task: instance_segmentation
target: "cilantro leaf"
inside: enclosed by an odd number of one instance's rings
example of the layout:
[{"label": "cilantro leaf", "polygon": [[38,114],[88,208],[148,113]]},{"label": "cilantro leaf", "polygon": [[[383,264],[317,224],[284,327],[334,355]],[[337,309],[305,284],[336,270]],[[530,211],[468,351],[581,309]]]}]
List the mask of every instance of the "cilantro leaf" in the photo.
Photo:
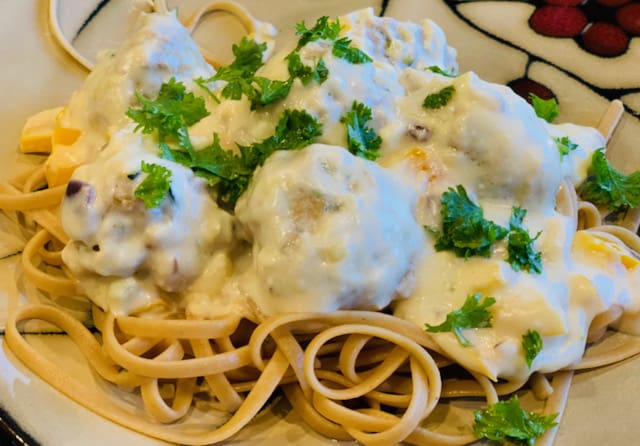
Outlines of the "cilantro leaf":
[{"label": "cilantro leaf", "polygon": [[635,172],[629,175],[622,174],[611,165],[604,154],[604,150],[602,148],[595,151],[592,156],[592,160],[588,172],[588,176],[581,188],[581,194],[583,198],[597,204],[605,205],[612,211],[624,211],[629,208],[637,207],[640,203],[640,172]]},{"label": "cilantro leaf", "polygon": [[536,114],[538,117],[543,119],[550,123],[553,122],[559,113],[559,109],[558,104],[555,98],[551,98],[546,100],[539,97],[533,93],[529,93],[529,98]]},{"label": "cilantro leaf", "polygon": [[484,219],[482,208],[470,200],[465,189],[462,185],[458,185],[455,189],[451,188],[442,195],[441,200],[442,232],[435,245],[436,251],[453,250],[458,256],[467,258],[472,255],[480,255],[488,257],[493,243],[504,238],[508,233],[507,229],[500,226],[491,221]]},{"label": "cilantro leaf", "polygon": [[361,50],[357,48],[351,46],[351,40],[347,37],[343,37],[343,38],[336,40],[333,45],[332,54],[337,57],[341,58],[353,64],[363,64],[372,62],[371,57]]},{"label": "cilantro leaf", "polygon": [[492,314],[486,309],[496,302],[493,297],[485,297],[482,302],[480,292],[467,297],[462,307],[447,314],[445,322],[436,326],[425,324],[425,328],[427,332],[453,332],[461,345],[467,347],[472,344],[462,335],[462,329],[467,328],[487,328],[492,326]]},{"label": "cilantro leaf", "polygon": [[445,87],[435,93],[430,94],[426,96],[423,102],[423,107],[429,109],[438,109],[443,107],[447,105],[450,101],[455,93],[455,87],[452,85]]},{"label": "cilantro leaf", "polygon": [[157,164],[141,161],[141,171],[147,175],[134,191],[135,196],[143,201],[147,209],[153,208],[159,206],[164,200],[170,189],[172,172],[165,167]]},{"label": "cilantro leaf", "polygon": [[347,142],[349,151],[353,154],[371,160],[375,160],[379,155],[378,151],[382,142],[382,138],[371,128],[367,126],[367,122],[371,120],[372,114],[371,109],[361,102],[354,101],[351,110],[345,114],[340,118],[340,122],[346,125],[347,131]]},{"label": "cilantro leaf", "polygon": [[574,143],[570,140],[568,136],[565,136],[561,138],[555,137],[553,138],[556,144],[558,150],[562,159],[570,153],[578,148],[578,145]]},{"label": "cilantro leaf", "polygon": [[338,37],[341,27],[339,21],[331,21],[328,16],[323,16],[318,18],[314,26],[310,29],[307,28],[304,21],[302,21],[296,24],[296,35],[300,36],[296,49],[297,52],[308,43],[317,40],[334,40]]},{"label": "cilantro leaf", "polygon": [[523,410],[516,395],[506,401],[500,401],[484,409],[474,411],[474,432],[480,438],[496,441],[508,441],[519,446],[533,446],[535,439],[541,436],[549,429],[556,425],[557,414],[543,415]]},{"label": "cilantro leaf", "polygon": [[508,254],[507,260],[515,271],[525,270],[529,272],[541,273],[542,269],[541,258],[541,252],[533,250],[533,242],[541,235],[539,231],[533,239],[528,232],[522,225],[522,223],[527,211],[519,207],[513,207],[509,225],[510,229],[507,248]]},{"label": "cilantro leaf", "polygon": [[456,77],[458,76],[451,71],[443,69],[441,67],[434,65],[427,67],[428,70],[441,75],[448,77]]},{"label": "cilantro leaf", "polygon": [[525,359],[528,367],[531,368],[533,361],[538,354],[543,348],[543,343],[542,339],[540,335],[537,331],[533,330],[528,330],[527,333],[522,336],[522,341],[521,345],[525,354]]},{"label": "cilantro leaf", "polygon": [[156,99],[151,100],[137,92],[136,95],[141,105],[139,109],[130,108],[125,114],[138,123],[136,131],[142,129],[142,133],[149,134],[157,129],[160,142],[168,137],[176,137],[181,144],[189,144],[188,139],[187,128],[193,125],[209,114],[205,106],[204,100],[187,91],[183,83],[178,82],[172,77],[168,82],[163,83]]}]

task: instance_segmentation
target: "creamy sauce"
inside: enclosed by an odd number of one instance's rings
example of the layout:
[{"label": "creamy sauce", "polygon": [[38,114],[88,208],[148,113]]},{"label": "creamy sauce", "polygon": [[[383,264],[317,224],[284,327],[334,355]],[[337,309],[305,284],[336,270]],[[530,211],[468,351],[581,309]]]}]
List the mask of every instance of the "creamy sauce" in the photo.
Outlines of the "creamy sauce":
[{"label": "creamy sauce", "polygon": [[301,151],[286,151],[274,153],[256,173],[250,187],[236,206],[236,216],[248,233],[253,247],[253,264],[247,274],[237,279],[254,299],[261,312],[269,315],[292,311],[330,311],[355,308],[379,310],[387,306],[395,295],[411,284],[413,264],[420,254],[424,236],[414,217],[415,192],[378,165],[353,155],[341,147],[314,144]]},{"label": "creamy sauce", "polygon": [[[159,301],[164,293],[184,291],[202,272],[206,263],[219,246],[228,246],[231,232],[231,216],[219,209],[210,195],[205,181],[194,176],[191,170],[175,163],[157,157],[157,142],[145,134],[133,133],[133,125],[111,135],[110,142],[95,162],[76,168],[61,209],[61,218],[66,232],[72,240],[61,253],[65,263],[77,277],[85,292],[101,306],[120,313],[142,309]],[[171,191],[159,207],[147,209],[144,203],[133,195],[146,174],[140,172],[142,161],[162,165],[171,171]]]},{"label": "creamy sauce", "polygon": [[162,83],[173,77],[182,82],[190,89],[194,88],[193,79],[201,77],[207,78],[213,75],[213,70],[204,60],[200,54],[197,46],[185,28],[176,25],[176,19],[173,15],[141,14],[139,20],[129,36],[116,51],[106,50],[99,54],[96,66],[87,78],[81,89],[75,92],[60,119],[62,127],[82,129],[82,135],[75,143],[73,152],[79,163],[92,162],[108,140],[110,134],[130,122],[125,113],[132,106],[137,103],[136,91],[148,97],[156,97]]},{"label": "creamy sauce", "polygon": [[[439,324],[472,293],[495,297],[492,328],[464,330],[472,346],[463,348],[452,333],[434,333],[435,341],[458,362],[491,378],[524,378],[534,371],[553,371],[580,360],[591,319],[616,303],[630,316],[640,311],[638,261],[630,253],[590,234],[575,231],[575,220],[556,209],[556,193],[565,177],[575,185],[582,183],[593,151],[605,145],[597,130],[570,124],[550,125],[538,118],[531,107],[508,88],[483,81],[472,72],[449,78],[426,69],[433,65],[456,72],[455,51],[447,46],[443,32],[429,20],[415,24],[375,17],[369,8],[341,18],[342,33],[374,60],[357,66],[332,55],[329,41],[313,41],[299,51],[303,62],[309,66],[322,56],[330,73],[324,84],[294,82],[289,95],[280,102],[252,111],[248,99],[206,102],[211,114],[188,131],[197,148],[210,143],[212,133],[218,133],[223,147],[232,150],[268,138],[285,109],[303,109],[321,121],[324,130],[317,143],[298,151],[274,153],[256,173],[233,215],[219,209],[205,184],[184,167],[160,158],[154,136],[137,134],[124,114],[138,91],[153,97],[162,82],[173,76],[193,89],[191,79],[212,74],[183,28],[172,17],[144,16],[139,29],[120,51],[103,55],[96,70],[72,100],[64,119],[84,132],[76,147],[83,161],[96,160],[76,170],[72,179],[78,190],[64,201],[62,222],[72,241],[63,252],[65,264],[79,277],[87,295],[101,307],[122,313],[136,312],[164,299],[185,307],[190,316],[203,318],[235,313],[263,316],[291,311],[321,311],[392,308],[394,314],[422,326]],[[527,209],[524,225],[532,236],[541,231],[534,247],[542,253],[542,273],[515,272],[506,261],[506,241],[496,242],[489,257],[459,258],[449,251],[435,252],[435,236],[424,231],[423,226],[439,228],[441,194],[460,183],[483,209],[485,218],[507,227],[513,205]],[[346,130],[340,119],[356,99],[372,109],[371,127],[382,137],[381,157],[375,163],[355,157],[346,150]],[[141,160],[163,165],[173,172],[171,194],[159,208],[147,209],[132,193],[144,176],[129,177],[140,169]],[[295,46],[294,42],[271,57],[256,74],[281,81],[288,77],[285,57]],[[544,348],[528,369],[520,342],[528,330],[537,330],[543,338]],[[451,85],[456,89],[452,99],[442,108],[426,109],[422,104],[426,96]],[[553,139],[568,136],[579,147],[562,158]],[[622,316],[619,329],[640,334],[634,318]]]}]

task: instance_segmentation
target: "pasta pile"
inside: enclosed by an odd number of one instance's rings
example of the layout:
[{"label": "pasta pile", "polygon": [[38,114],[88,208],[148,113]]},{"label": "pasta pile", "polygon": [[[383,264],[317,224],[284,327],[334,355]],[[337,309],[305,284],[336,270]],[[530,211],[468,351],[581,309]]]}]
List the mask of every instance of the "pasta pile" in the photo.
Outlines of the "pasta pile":
[{"label": "pasta pile", "polygon": [[[85,407],[117,423],[150,436],[179,444],[200,445],[221,442],[233,436],[251,421],[279,389],[311,428],[330,438],[342,440],[355,439],[366,445],[384,445],[402,442],[420,445],[463,445],[477,440],[472,431],[458,436],[423,427],[438,404],[453,398],[484,398],[489,405],[527,385],[526,381],[494,383],[473,371],[469,379],[447,378],[453,362],[444,356],[428,333],[411,323],[384,313],[361,311],[342,311],[329,314],[300,313],[277,316],[261,321],[243,319],[189,320],[178,314],[144,314],[119,318],[94,306],[92,314],[98,337],[65,311],[50,304],[30,304],[13,310],[6,328],[6,343],[16,356],[49,384]],[[37,229],[21,256],[26,280],[48,295],[74,295],[74,278],[63,276],[58,248],[66,241],[52,209],[61,198],[60,187],[35,191],[43,177],[39,169],[2,184],[4,192],[0,199],[3,210],[17,210],[36,221]],[[97,388],[89,388],[74,379],[30,345],[20,332],[21,322],[32,319],[47,321],[67,333],[102,379],[121,387],[137,389],[148,416],[133,416]],[[177,430],[170,425],[189,415],[202,387],[231,416],[227,422],[207,433],[207,426]],[[549,378],[535,373],[528,383],[537,397],[547,399],[544,414],[562,413],[573,371],[562,371]],[[640,353],[640,340],[630,337],[618,349],[588,357],[572,370],[600,367]],[[578,201],[574,189],[566,183],[558,197],[559,208],[575,214],[583,226],[596,219],[594,208]],[[618,226],[600,225],[590,228],[637,252],[640,240],[632,231]],[[591,329],[590,343],[598,340],[621,313],[614,308],[595,319]],[[537,444],[550,444],[554,435],[551,430]],[[172,389],[168,397],[162,389]]]}]

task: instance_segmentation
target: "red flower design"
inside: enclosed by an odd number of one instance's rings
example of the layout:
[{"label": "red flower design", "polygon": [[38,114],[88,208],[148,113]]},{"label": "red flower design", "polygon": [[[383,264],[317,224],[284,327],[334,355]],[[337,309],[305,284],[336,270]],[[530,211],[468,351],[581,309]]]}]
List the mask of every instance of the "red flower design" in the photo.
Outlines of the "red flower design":
[{"label": "red flower design", "polygon": [[546,36],[557,37],[573,37],[578,35],[588,23],[586,14],[576,7],[568,6],[542,6],[533,13],[529,20],[530,26],[538,33]]},{"label": "red flower design", "polygon": [[636,0],[543,0],[545,4],[536,7],[529,19],[529,26],[540,35],[558,38],[573,38],[584,49],[592,54],[603,57],[615,57],[624,54],[628,49],[630,40],[635,36],[640,36],[640,1]]},{"label": "red flower design", "polygon": [[616,56],[623,53],[628,48],[629,38],[625,32],[619,27],[609,23],[599,22],[591,25],[584,33],[581,38],[583,46],[589,51],[597,55],[606,56]]}]

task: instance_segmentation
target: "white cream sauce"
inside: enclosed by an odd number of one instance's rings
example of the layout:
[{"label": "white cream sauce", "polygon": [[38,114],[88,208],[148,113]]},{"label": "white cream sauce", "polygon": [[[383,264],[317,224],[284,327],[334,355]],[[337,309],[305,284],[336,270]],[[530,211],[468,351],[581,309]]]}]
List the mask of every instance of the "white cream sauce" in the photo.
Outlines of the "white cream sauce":
[{"label": "white cream sauce", "polygon": [[[246,98],[207,104],[212,114],[189,130],[197,146],[209,143],[214,131],[228,150],[269,137],[283,111],[288,108],[303,109],[323,123],[323,133],[316,144],[298,151],[273,154],[257,172],[232,217],[217,208],[203,183],[188,170],[159,158],[152,138],[133,134],[125,114],[137,89],[151,97],[171,75],[192,88],[191,78],[212,74],[183,29],[170,17],[146,16],[139,31],[117,52],[103,54],[100,67],[74,97],[66,117],[85,132],[110,141],[95,163],[77,169],[73,179],[87,185],[63,203],[62,222],[73,241],[65,248],[64,261],[81,278],[90,298],[104,308],[126,313],[139,310],[157,299],[176,299],[194,317],[215,317],[231,313],[267,315],[290,311],[330,311],[347,308],[378,309],[391,304],[396,315],[418,324],[438,325],[472,293],[495,297],[492,328],[464,330],[472,346],[463,348],[451,333],[434,333],[435,341],[457,361],[492,378],[522,378],[537,370],[549,372],[580,360],[590,321],[615,303],[631,315],[640,311],[638,261],[625,251],[585,233],[575,233],[575,220],[556,210],[555,194],[566,176],[577,186],[585,177],[591,154],[605,142],[597,130],[570,124],[550,125],[538,118],[528,104],[505,87],[482,81],[472,72],[451,78],[424,69],[433,65],[456,72],[455,51],[448,46],[440,27],[427,20],[415,24],[375,17],[370,8],[341,17],[342,35],[373,58],[373,63],[354,65],[332,55],[329,41],[313,41],[299,51],[303,62],[310,66],[321,56],[330,72],[324,84],[295,82],[284,101],[252,111]],[[513,205],[527,209],[524,225],[532,235],[542,231],[534,246],[542,252],[542,273],[515,272],[506,261],[506,242],[496,243],[489,258],[473,257],[466,260],[434,249],[435,236],[423,233],[423,225],[440,228],[440,197],[445,190],[462,183],[472,199],[482,207],[486,218],[507,227]],[[346,130],[340,119],[356,99],[372,109],[371,127],[384,139],[378,164],[354,157],[345,150]],[[131,195],[137,182],[126,177],[139,168],[141,160],[167,166],[173,173],[172,198],[167,198],[160,208],[148,210]],[[295,46],[294,42],[269,59],[257,74],[282,81],[288,77],[285,57]],[[541,333],[545,347],[528,369],[522,352],[521,338],[530,329]],[[424,98],[448,86],[456,88],[451,101],[440,109],[424,109]],[[562,159],[553,137],[569,136],[579,147]],[[636,319],[622,317],[619,328],[637,333]],[[95,155],[96,145],[85,140],[78,149]],[[235,228],[233,240],[228,236],[231,219]]]},{"label": "white cream sauce", "polygon": [[89,75],[80,89],[73,94],[64,112],[60,117],[61,127],[81,129],[83,133],[74,144],[79,163],[92,162],[108,140],[110,133],[131,122],[125,114],[129,108],[137,103],[136,92],[148,97],[155,97],[163,83],[172,77],[186,85],[189,90],[194,90],[193,79],[201,77],[207,78],[213,75],[214,71],[204,60],[200,54],[197,46],[185,28],[177,25],[177,20],[173,15],[141,14],[133,30],[117,50],[106,50],[100,53],[95,68]]},{"label": "white cream sauce", "polygon": [[342,147],[314,144],[300,151],[275,152],[255,174],[250,187],[237,204],[235,216],[246,229],[253,247],[253,264],[247,273],[238,279],[241,287],[247,289],[262,313],[269,315],[292,311],[332,311],[340,309],[382,309],[412,281],[414,264],[424,243],[423,231],[414,219],[415,192],[376,163],[354,156]]},{"label": "white cream sauce", "polygon": [[[76,169],[61,208],[61,218],[66,232],[72,240],[63,250],[63,260],[78,279],[85,292],[101,306],[122,313],[147,307],[162,298],[162,292],[183,292],[203,271],[206,263],[219,247],[228,245],[231,234],[231,216],[217,207],[205,181],[195,176],[191,170],[173,162],[158,158],[156,141],[147,135],[133,132],[133,124],[111,135],[110,141],[94,163],[89,163]],[[140,171],[142,161],[163,166],[171,171],[171,184],[170,191],[159,207],[147,209],[143,201],[134,197],[134,192],[146,175]]]}]

